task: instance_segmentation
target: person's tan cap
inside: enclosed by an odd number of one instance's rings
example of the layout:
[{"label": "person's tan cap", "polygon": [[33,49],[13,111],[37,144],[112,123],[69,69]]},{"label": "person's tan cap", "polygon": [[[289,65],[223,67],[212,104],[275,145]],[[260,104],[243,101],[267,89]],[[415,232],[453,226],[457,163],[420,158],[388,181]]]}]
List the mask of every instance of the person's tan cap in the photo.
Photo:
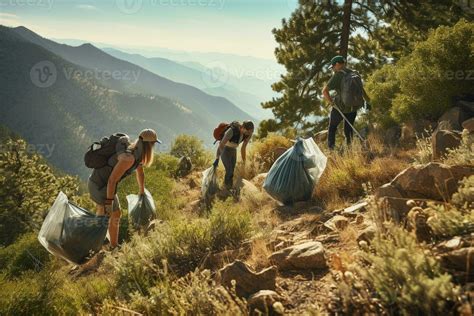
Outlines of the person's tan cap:
[{"label": "person's tan cap", "polygon": [[162,143],[157,137],[157,136],[156,132],[152,129],[145,129],[140,132],[139,136],[143,141],[157,143],[161,144]]}]

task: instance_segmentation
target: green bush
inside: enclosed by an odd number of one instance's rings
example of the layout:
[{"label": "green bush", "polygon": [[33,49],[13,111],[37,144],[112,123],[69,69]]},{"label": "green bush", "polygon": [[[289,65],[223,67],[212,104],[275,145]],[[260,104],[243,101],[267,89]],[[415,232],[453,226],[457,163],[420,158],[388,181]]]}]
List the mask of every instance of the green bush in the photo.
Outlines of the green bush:
[{"label": "green bush", "polygon": [[248,209],[244,209],[240,206],[242,205],[234,204],[229,200],[225,202],[216,202],[214,205],[210,215],[210,225],[212,244],[212,249],[216,251],[223,250],[227,247],[236,247],[243,241],[251,236],[252,230],[252,216]]},{"label": "green bush", "polygon": [[[247,314],[247,307],[245,301],[240,299],[235,295],[235,291],[229,292],[222,287],[218,287],[216,283],[213,279],[209,270],[205,270],[201,272],[197,271],[190,273],[184,277],[176,280],[171,276],[166,274],[151,288],[148,296],[137,292],[133,293],[129,303],[124,302],[122,305],[127,309],[147,315],[155,315],[159,310],[161,315],[243,315]],[[118,314],[117,302],[111,302],[107,301],[104,305],[101,311],[102,314]]]},{"label": "green bush", "polygon": [[202,140],[195,136],[185,135],[179,135],[175,140],[173,144],[171,149],[170,154],[178,158],[185,157],[185,156],[190,158],[193,165],[197,168],[204,168],[210,165],[212,158],[212,154],[206,151],[203,144]]},{"label": "green bush", "polygon": [[462,139],[461,143],[459,147],[454,149],[448,149],[448,153],[443,161],[443,163],[450,165],[460,165],[464,164],[469,165],[474,165],[474,135],[469,133],[465,130],[462,135]]},{"label": "green bush", "polygon": [[178,158],[170,154],[162,153],[155,155],[155,159],[153,165],[156,169],[164,172],[170,177],[174,177],[178,167],[179,162]]},{"label": "green bush", "polygon": [[426,213],[430,216],[427,222],[433,233],[437,238],[448,238],[453,236],[465,234],[474,231],[474,176],[471,176],[463,180],[457,192],[453,196],[451,204],[432,204],[427,208],[422,211]]},{"label": "green bush", "polygon": [[386,126],[395,122],[400,123],[421,118],[435,121],[448,109],[453,105],[453,97],[472,93],[472,81],[474,65],[474,56],[471,51],[474,44],[474,23],[462,20],[452,27],[442,26],[431,32],[426,41],[420,42],[416,44],[412,53],[402,58],[394,65],[387,65],[375,72],[368,80],[367,89],[371,97],[374,110],[373,115],[376,121]]},{"label": "green bush", "polygon": [[156,227],[147,237],[135,235],[130,243],[124,245],[123,250],[117,258],[106,258],[110,265],[115,271],[116,280],[120,293],[125,297],[136,291],[148,295],[150,289],[163,275],[166,266],[177,275],[184,275],[199,266],[207,255],[212,251],[219,251],[228,247],[236,247],[245,239],[251,236],[251,217],[248,210],[241,210],[238,205],[233,205],[229,202],[218,202],[211,211],[210,218],[197,218],[191,219],[183,217],[177,217]]},{"label": "green bush", "polygon": [[3,273],[4,273],[9,277],[15,277],[26,271],[31,270],[37,271],[41,270],[46,263],[50,260],[49,252],[40,244],[37,238],[37,233],[34,232],[25,234],[19,238],[15,243],[4,248],[0,248],[0,264]]},{"label": "green bush", "polygon": [[344,280],[341,284],[339,289],[347,313],[367,312],[374,313],[374,309],[381,314],[400,315],[444,315],[449,314],[449,310],[457,295],[457,289],[451,282],[451,276],[443,272],[437,260],[430,254],[428,250],[417,244],[415,237],[400,227],[390,226],[387,235],[378,235],[364,251],[357,256],[361,261],[351,266],[351,272],[345,274]]}]

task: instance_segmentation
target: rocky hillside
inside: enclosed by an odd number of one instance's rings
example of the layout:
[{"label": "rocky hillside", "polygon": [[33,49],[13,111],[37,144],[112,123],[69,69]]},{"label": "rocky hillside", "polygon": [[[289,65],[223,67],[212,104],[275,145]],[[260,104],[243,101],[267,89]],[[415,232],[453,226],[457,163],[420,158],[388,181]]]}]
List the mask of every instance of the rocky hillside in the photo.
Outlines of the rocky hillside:
[{"label": "rocky hillside", "polygon": [[[126,211],[121,224],[121,249],[101,251],[81,266],[72,266],[50,256],[35,241],[35,235],[23,237],[20,241],[0,250],[0,259],[4,264],[2,288],[10,289],[2,293],[2,313],[11,314],[20,311],[35,314],[39,307],[52,313],[137,314],[155,315],[212,314],[223,315],[258,314],[257,310],[270,315],[329,314],[352,314],[467,315],[472,313],[472,291],[469,286],[473,279],[473,239],[474,137],[473,118],[460,122],[461,134],[459,143],[441,148],[436,134],[458,134],[454,129],[445,130],[456,122],[444,116],[433,135],[419,140],[416,146],[389,148],[373,135],[370,140],[370,154],[357,144],[348,153],[330,153],[327,168],[311,200],[283,206],[261,189],[268,167],[291,142],[280,136],[271,136],[254,143],[246,167],[239,166],[238,189],[234,193],[219,192],[210,206],[200,199],[201,170],[208,165],[205,161],[188,170],[171,155],[159,155],[157,163],[147,171],[147,187],[153,195],[157,206],[158,218],[145,230],[138,232],[127,226]],[[123,205],[125,195],[136,190],[134,179],[129,179],[119,187]],[[436,152],[439,148],[445,153],[440,157]]]}]

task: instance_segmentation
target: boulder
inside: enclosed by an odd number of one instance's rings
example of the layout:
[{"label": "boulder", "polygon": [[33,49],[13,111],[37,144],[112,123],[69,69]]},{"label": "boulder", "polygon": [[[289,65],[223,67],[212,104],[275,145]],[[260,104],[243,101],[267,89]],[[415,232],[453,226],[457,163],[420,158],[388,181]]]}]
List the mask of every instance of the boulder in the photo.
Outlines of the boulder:
[{"label": "boulder", "polygon": [[385,197],[390,197],[401,198],[403,197],[399,190],[393,185],[390,183],[388,183],[384,185],[375,190],[375,198],[379,199]]},{"label": "boulder", "polygon": [[274,266],[267,268],[257,273],[250,268],[247,264],[239,260],[237,260],[232,263],[227,265],[218,271],[218,283],[228,288],[232,288],[232,280],[235,280],[236,286],[236,292],[239,297],[247,297],[261,290],[275,290],[276,286],[276,282],[277,268]]},{"label": "boulder", "polygon": [[455,131],[443,130],[436,130],[432,135],[432,149],[433,153],[432,160],[439,160],[445,156],[448,152],[448,149],[453,149],[458,147],[461,143],[461,133]]},{"label": "boulder", "polygon": [[325,253],[322,243],[315,241],[311,241],[289,247],[288,247],[272,254],[268,259],[277,266],[279,270],[309,269],[323,269],[327,268]]},{"label": "boulder", "polygon": [[191,171],[193,166],[190,158],[188,157],[182,157],[179,159],[178,166],[176,172],[176,176],[180,177],[184,177],[188,175]]},{"label": "boulder", "polygon": [[349,221],[348,218],[345,217],[340,215],[336,215],[324,223],[324,226],[328,228],[333,231],[343,230],[344,229],[349,225]]},{"label": "boulder", "polygon": [[453,194],[457,191],[458,185],[460,180],[473,174],[474,170],[474,166],[460,165],[450,166],[439,163],[430,163],[428,164],[409,167],[396,176],[390,184],[396,188],[403,198],[426,199],[441,201],[449,200]]},{"label": "boulder", "polygon": [[449,109],[439,118],[438,123],[445,122],[446,122],[450,125],[451,129],[451,130],[458,131],[462,131],[462,124],[465,120],[469,119],[470,115],[468,111],[462,107],[456,106]]},{"label": "boulder", "polygon": [[277,302],[281,301],[281,298],[276,292],[268,290],[261,290],[251,296],[248,300],[247,304],[249,309],[250,315],[279,315],[281,311],[275,310],[274,306]]},{"label": "boulder", "polygon": [[474,133],[474,117],[463,122],[462,125],[463,129],[469,130],[467,131],[470,133]]},{"label": "boulder", "polygon": [[466,248],[457,249],[449,252],[442,255],[442,262],[444,267],[451,270],[451,269],[467,273],[468,276],[471,280],[474,276],[474,247],[464,247]]},{"label": "boulder", "polygon": [[357,242],[366,241],[364,242],[370,243],[370,241],[374,238],[377,231],[377,228],[375,224],[373,223],[371,224],[361,231],[359,233],[357,237]]},{"label": "boulder", "polygon": [[432,125],[433,125],[430,121],[426,120],[418,120],[412,121],[406,123],[402,126],[400,140],[402,143],[412,144],[416,143],[417,138],[427,133],[428,130],[432,130]]}]

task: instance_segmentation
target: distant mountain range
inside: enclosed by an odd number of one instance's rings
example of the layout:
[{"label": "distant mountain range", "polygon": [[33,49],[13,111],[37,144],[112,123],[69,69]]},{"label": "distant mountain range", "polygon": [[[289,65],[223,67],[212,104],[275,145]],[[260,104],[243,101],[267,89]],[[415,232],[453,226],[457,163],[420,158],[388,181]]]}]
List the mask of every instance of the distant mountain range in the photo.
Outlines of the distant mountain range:
[{"label": "distant mountain range", "polygon": [[166,150],[175,136],[182,133],[195,135],[210,143],[213,129],[218,122],[236,119],[253,119],[225,98],[210,95],[194,87],[166,79],[138,66],[114,57],[89,44],[73,47],[56,43],[46,39],[23,27],[11,28],[0,26],[0,68],[2,72],[0,79],[0,125],[4,125],[29,142],[32,146],[54,148],[46,158],[55,166],[71,174],[77,174],[84,178],[90,172],[83,165],[83,154],[91,142],[111,133],[122,131],[135,137],[142,128],[149,127],[156,129],[166,144],[161,148]]},{"label": "distant mountain range", "polygon": [[[211,95],[225,97],[246,112],[257,118],[262,119],[272,117],[271,111],[262,108],[260,103],[270,98],[268,91],[265,94],[265,89],[269,89],[270,84],[252,77],[238,78],[226,72],[221,68],[210,69],[205,67],[198,63],[180,63],[164,58],[157,57],[153,58],[148,58],[138,54],[129,54],[113,48],[105,48],[102,50],[115,57],[132,63],[140,66],[158,75],[174,81],[187,84],[198,88]],[[240,91],[239,87],[245,89]],[[252,92],[258,93],[255,96]]]}]

